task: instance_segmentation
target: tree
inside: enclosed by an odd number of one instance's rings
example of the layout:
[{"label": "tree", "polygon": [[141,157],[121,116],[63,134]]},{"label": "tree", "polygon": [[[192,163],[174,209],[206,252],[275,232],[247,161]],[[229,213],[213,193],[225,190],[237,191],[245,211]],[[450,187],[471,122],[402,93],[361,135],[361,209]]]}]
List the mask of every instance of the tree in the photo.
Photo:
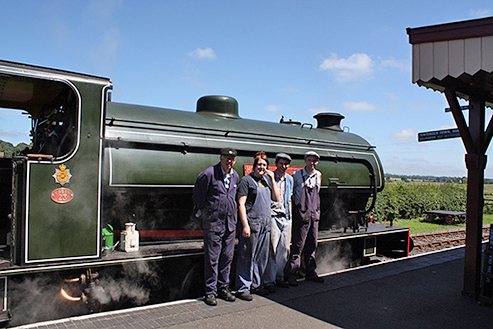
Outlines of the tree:
[{"label": "tree", "polygon": [[0,141],[0,152],[4,152],[3,156],[9,158],[16,154],[18,154],[22,151],[31,146],[25,143],[20,143],[16,146],[14,147],[12,143],[1,140]]}]

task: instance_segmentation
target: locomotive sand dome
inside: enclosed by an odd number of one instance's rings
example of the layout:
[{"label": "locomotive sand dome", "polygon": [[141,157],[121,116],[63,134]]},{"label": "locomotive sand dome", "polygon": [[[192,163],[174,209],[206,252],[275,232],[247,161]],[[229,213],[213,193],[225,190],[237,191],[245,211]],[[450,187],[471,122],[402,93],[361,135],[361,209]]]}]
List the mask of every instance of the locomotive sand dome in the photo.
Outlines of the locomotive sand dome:
[{"label": "locomotive sand dome", "polygon": [[[223,96],[205,96],[198,100],[196,113],[115,103],[107,103],[106,136],[105,140],[107,165],[105,175],[109,186],[105,191],[106,201],[112,205],[104,217],[110,224],[120,226],[130,220],[137,221],[138,231],[157,230],[188,230],[201,227],[199,222],[196,227],[190,220],[193,216],[190,194],[198,174],[205,168],[218,161],[219,150],[226,146],[235,148],[239,154],[234,168],[242,176],[252,163],[252,155],[262,149],[272,160],[277,152],[285,152],[293,156],[291,167],[304,167],[303,154],[309,150],[314,150],[322,156],[318,168],[322,173],[322,213],[321,228],[340,226],[336,220],[347,220],[351,213],[359,222],[369,209],[368,200],[383,188],[383,170],[373,146],[357,135],[342,131],[338,125],[343,116],[336,114],[319,114],[315,116],[319,121],[318,128],[313,128],[311,124],[296,126],[261,121],[242,119],[238,114],[238,103],[234,98]],[[163,232],[163,237],[176,237],[180,235],[172,232]],[[337,216],[329,210],[337,208]]]},{"label": "locomotive sand dome", "polygon": [[[365,222],[365,215],[373,207],[376,195],[383,187],[383,169],[374,147],[362,138],[340,128],[342,116],[333,112],[315,115],[319,125],[283,120],[279,123],[242,119],[236,99],[224,96],[206,96],[198,100],[196,112],[117,103],[110,101],[112,82],[106,78],[0,60],[0,108],[23,111],[31,121],[31,145],[23,151],[0,159],[0,293],[3,299],[0,321],[8,321],[11,313],[15,324],[45,320],[56,310],[66,316],[122,305],[135,305],[134,296],[124,296],[125,292],[143,289],[138,305],[201,296],[203,289],[203,257],[202,224],[192,203],[192,190],[199,172],[219,161],[219,149],[232,146],[239,152],[234,169],[242,176],[251,171],[254,152],[265,151],[272,160],[279,151],[292,156],[291,170],[304,167],[303,154],[311,149],[322,155],[317,169],[322,172],[321,218],[317,259],[330,252],[338,259],[348,259],[344,266],[354,266],[376,254],[395,257],[407,257],[409,249],[409,229]],[[112,227],[113,241],[117,241],[127,223],[133,223],[139,234],[138,252],[125,252],[111,245],[106,227]],[[44,302],[38,303],[43,311],[35,312],[29,298],[18,293],[27,278],[30,282],[43,282]],[[101,292],[129,285],[118,299]],[[333,271],[318,259],[320,273]],[[112,282],[117,284],[110,288],[103,285]],[[29,314],[17,312],[29,308]],[[67,306],[67,302],[80,304]]]}]

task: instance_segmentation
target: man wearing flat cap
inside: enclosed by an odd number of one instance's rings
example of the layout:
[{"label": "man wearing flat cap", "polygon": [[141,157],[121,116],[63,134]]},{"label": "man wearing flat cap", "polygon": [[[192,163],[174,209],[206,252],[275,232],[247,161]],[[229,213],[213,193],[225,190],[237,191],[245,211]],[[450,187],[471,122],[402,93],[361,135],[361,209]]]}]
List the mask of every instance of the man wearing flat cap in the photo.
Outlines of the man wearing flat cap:
[{"label": "man wearing flat cap", "polygon": [[237,151],[231,148],[222,148],[220,152],[220,162],[206,169],[198,175],[193,192],[193,200],[203,219],[204,243],[204,264],[205,294],[204,303],[213,306],[217,305],[216,297],[232,302],[235,298],[230,289],[229,284],[230,270],[234,252],[235,240],[235,233],[237,221],[237,207],[236,196],[239,180],[239,174],[232,168],[236,161]]},{"label": "man wearing flat cap", "polygon": [[313,151],[309,151],[304,154],[305,167],[297,171],[293,174],[294,185],[293,202],[292,238],[291,253],[288,268],[288,284],[294,286],[298,286],[297,275],[301,265],[301,256],[304,251],[306,279],[312,281],[320,283],[324,283],[324,278],[317,276],[316,269],[315,255],[317,246],[319,219],[320,221],[320,199],[319,194],[321,183],[321,173],[315,169],[319,161],[320,155]]},{"label": "man wearing flat cap", "polygon": [[291,162],[291,157],[285,153],[278,153],[275,158],[275,164],[277,168],[274,172],[275,181],[280,192],[280,200],[277,202],[272,201],[271,206],[271,239],[269,259],[265,273],[266,273],[265,286],[271,292],[275,292],[275,286],[287,288],[288,284],[284,277],[284,271],[289,255],[289,251],[291,239],[291,203],[293,188],[293,177],[286,172]]}]

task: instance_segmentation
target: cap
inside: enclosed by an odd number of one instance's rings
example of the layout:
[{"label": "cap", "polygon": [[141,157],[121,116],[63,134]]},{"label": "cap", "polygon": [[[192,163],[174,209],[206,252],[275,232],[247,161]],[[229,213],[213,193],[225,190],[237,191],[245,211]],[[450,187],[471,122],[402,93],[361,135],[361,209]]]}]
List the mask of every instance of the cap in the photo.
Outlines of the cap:
[{"label": "cap", "polygon": [[238,153],[237,152],[235,149],[231,148],[223,148],[220,150],[220,154],[223,155],[227,155],[236,157]]},{"label": "cap", "polygon": [[309,151],[305,153],[304,158],[307,158],[309,156],[314,156],[318,158],[319,160],[320,158],[319,154],[313,151]]},{"label": "cap", "polygon": [[288,154],[284,153],[278,153],[275,158],[277,162],[278,159],[284,159],[289,161],[290,163],[292,159],[291,158]]}]

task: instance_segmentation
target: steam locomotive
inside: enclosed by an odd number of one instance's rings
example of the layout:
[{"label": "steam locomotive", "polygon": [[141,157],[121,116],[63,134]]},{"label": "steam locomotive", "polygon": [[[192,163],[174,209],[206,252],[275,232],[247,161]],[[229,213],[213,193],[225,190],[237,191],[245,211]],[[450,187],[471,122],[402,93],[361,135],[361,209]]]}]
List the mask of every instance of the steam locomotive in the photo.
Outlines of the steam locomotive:
[{"label": "steam locomotive", "polygon": [[[227,145],[239,151],[234,169],[242,176],[252,171],[253,153],[262,150],[272,159],[279,151],[292,156],[291,170],[304,167],[303,154],[312,149],[322,155],[318,168],[322,173],[319,258],[334,252],[336,257],[348,257],[347,267],[376,254],[405,258],[409,252],[409,229],[368,223],[368,214],[384,184],[383,168],[373,146],[362,138],[341,128],[342,115],[334,113],[316,114],[317,126],[283,119],[278,123],[241,119],[236,99],[224,96],[206,96],[198,99],[196,112],[124,104],[111,101],[112,82],[105,78],[0,60],[0,108],[25,111],[31,121],[31,147],[9,158],[0,158],[0,247],[0,294],[4,298],[0,321],[13,320],[26,304],[23,292],[33,295],[36,288],[27,288],[27,281],[42,288],[37,304],[51,305],[64,315],[98,311],[113,303],[143,304],[162,299],[169,300],[202,294],[202,228],[193,205],[191,196],[196,177],[203,170],[219,161],[219,150]],[[130,251],[118,247],[118,242],[125,244],[126,227],[130,224],[138,231],[138,244]],[[31,319],[39,322],[52,314]]]}]

